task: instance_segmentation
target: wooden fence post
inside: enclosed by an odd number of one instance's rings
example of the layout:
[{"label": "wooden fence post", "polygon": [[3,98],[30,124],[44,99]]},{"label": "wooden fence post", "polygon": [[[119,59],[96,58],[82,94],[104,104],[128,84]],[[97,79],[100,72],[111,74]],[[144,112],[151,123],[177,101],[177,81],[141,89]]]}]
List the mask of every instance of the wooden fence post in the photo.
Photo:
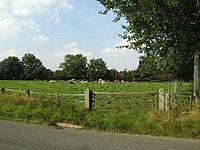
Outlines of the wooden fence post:
[{"label": "wooden fence post", "polygon": [[192,111],[193,105],[193,99],[192,94],[190,97],[189,95],[190,105],[190,111]]},{"label": "wooden fence post", "polygon": [[199,80],[200,72],[200,55],[199,51],[196,51],[194,57],[194,77],[193,92],[193,97],[196,103],[197,102],[200,100],[200,78]]},{"label": "wooden fence post", "polygon": [[3,95],[6,91],[6,90],[5,86],[1,88],[1,92]]},{"label": "wooden fence post", "polygon": [[164,90],[163,89],[159,89],[159,110],[165,111],[164,110]]},{"label": "wooden fence post", "polygon": [[27,89],[26,92],[28,98],[30,98],[30,89]]},{"label": "wooden fence post", "polygon": [[166,93],[165,96],[165,111],[168,112],[169,110],[170,101],[170,97],[169,93]]},{"label": "wooden fence post", "polygon": [[90,89],[86,89],[84,92],[85,102],[85,108],[88,109],[92,109],[92,91]]}]

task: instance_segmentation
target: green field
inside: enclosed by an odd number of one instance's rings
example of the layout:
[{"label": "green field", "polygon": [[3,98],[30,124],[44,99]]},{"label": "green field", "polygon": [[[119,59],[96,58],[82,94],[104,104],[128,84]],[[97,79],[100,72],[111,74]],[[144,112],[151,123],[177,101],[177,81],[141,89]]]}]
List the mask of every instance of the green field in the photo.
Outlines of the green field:
[{"label": "green field", "polygon": [[[84,109],[84,103],[80,103],[60,101],[55,99],[55,93],[58,92],[62,94],[83,94],[84,89],[89,88],[95,92],[158,92],[159,88],[164,88],[166,92],[168,89],[168,82],[146,82],[133,84],[127,83],[108,83],[103,85],[98,83],[82,83],[70,84],[66,81],[59,81],[55,83],[50,83],[43,81],[0,81],[0,87],[5,87],[12,90],[25,91],[19,95],[18,92],[10,92],[0,95],[0,119],[20,121],[38,124],[55,125],[56,122],[66,122],[81,125],[88,129],[104,130],[106,131],[143,134],[158,135],[200,139],[200,113],[198,105],[193,108],[190,112],[182,110],[182,107],[178,106],[167,113],[161,112],[154,109],[147,111],[136,112],[128,109],[122,109],[117,107],[123,105],[130,105],[132,98],[123,95],[119,99],[119,96],[115,97],[116,103],[111,103],[107,109],[109,111],[102,111],[104,108],[96,109],[97,105],[91,110]],[[180,94],[192,94],[192,83],[183,83],[180,90]],[[101,100],[102,97],[108,101],[112,100],[114,96],[113,95],[102,96],[96,96],[95,101]],[[32,99],[26,98],[25,92],[28,88],[32,93]],[[140,102],[142,95],[135,95],[134,97]],[[83,95],[76,100],[84,99]],[[169,88],[173,89],[173,84],[171,83]],[[111,108],[110,109],[114,104],[117,108]],[[143,99],[148,99],[145,95]],[[74,99],[74,97],[69,97],[70,99]],[[65,100],[65,96],[63,100]]]},{"label": "green field", "polygon": [[[24,81],[4,80],[0,82],[0,87],[4,87],[7,89],[22,91],[23,92],[17,92],[13,91],[9,93],[24,96],[26,95],[25,90],[30,89],[32,98],[43,100],[54,100],[58,99],[58,91],[59,93],[59,100],[68,101],[84,101],[84,96],[67,96],[62,94],[83,94],[87,88],[91,89],[94,92],[158,92],[161,87],[166,91],[168,91],[169,85],[172,90],[175,83],[159,82],[142,82],[134,84],[128,83],[119,83],[109,82],[106,84],[101,84],[96,82],[86,83],[81,83],[71,84],[66,81],[58,81],[55,83],[50,83],[43,81]],[[95,102],[95,108],[99,108],[105,110],[115,110],[113,111],[122,110],[127,110],[128,105],[130,111],[132,107],[138,107],[138,109],[143,108],[143,104],[141,103],[146,103],[148,101],[153,103],[149,103],[149,107],[155,108],[155,95],[142,94],[122,95],[124,94],[115,95],[111,95],[96,95]],[[192,83],[183,83],[180,90],[180,94],[192,94]],[[107,103],[112,103],[109,105],[105,104]],[[135,103],[139,103],[141,104],[133,104]]]},{"label": "green field", "polygon": [[[0,80],[0,87],[4,87],[4,86],[9,89],[22,90],[26,91],[25,90],[29,89],[33,92],[44,92],[53,93],[58,92],[67,94],[68,93],[77,93],[75,94],[82,93],[87,88],[89,88],[94,91],[97,92],[158,92],[159,89],[162,88],[166,91],[168,90],[168,83],[166,82],[142,82],[134,84],[126,83],[116,83],[112,82],[105,84],[100,84],[95,82],[87,83],[82,83],[70,84],[66,81],[59,81],[55,83],[50,83],[43,81],[26,81],[6,80]],[[192,83],[183,83],[181,87],[181,94],[191,94],[192,92]],[[173,83],[171,83],[169,87],[173,87]]]}]

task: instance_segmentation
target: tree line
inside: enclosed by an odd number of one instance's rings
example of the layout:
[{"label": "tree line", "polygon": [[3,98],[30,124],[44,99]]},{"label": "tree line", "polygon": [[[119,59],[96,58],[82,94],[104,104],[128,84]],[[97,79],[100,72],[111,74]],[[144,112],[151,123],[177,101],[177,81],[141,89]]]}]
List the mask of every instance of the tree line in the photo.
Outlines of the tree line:
[{"label": "tree line", "polygon": [[13,79],[18,80],[68,80],[72,79],[93,81],[101,79],[105,80],[114,81],[116,80],[121,81],[121,80],[128,81],[166,81],[170,79],[192,80],[193,74],[193,60],[188,61],[187,65],[183,64],[176,59],[175,58],[176,62],[173,62],[172,56],[162,58],[150,55],[144,55],[140,57],[139,65],[136,70],[128,70],[126,69],[122,71],[118,71],[115,69],[108,69],[106,62],[102,58],[92,59],[88,62],[87,57],[85,57],[81,54],[74,55],[68,54],[64,57],[64,61],[60,65],[58,70],[54,71],[45,67],[41,61],[41,60],[35,57],[34,54],[27,53],[20,59],[14,56],[6,58],[0,62],[0,80],[9,80]]},{"label": "tree line", "polygon": [[71,80],[69,79],[84,80],[93,81],[101,79],[106,80],[112,81],[117,80],[134,81],[135,79],[135,71],[131,70],[131,71],[126,69],[123,71],[118,71],[115,69],[108,69],[107,65],[106,64],[102,58],[92,59],[88,62],[86,57],[85,57],[81,54],[74,55],[68,54],[64,57],[64,62],[60,63],[59,69],[55,71],[51,71],[53,70],[47,68],[43,65],[42,61],[34,56],[34,54],[26,53],[21,59],[21,61],[18,57],[14,56],[11,56],[7,58],[6,58],[0,62],[0,79],[3,80],[53,80],[51,79],[58,80]]}]

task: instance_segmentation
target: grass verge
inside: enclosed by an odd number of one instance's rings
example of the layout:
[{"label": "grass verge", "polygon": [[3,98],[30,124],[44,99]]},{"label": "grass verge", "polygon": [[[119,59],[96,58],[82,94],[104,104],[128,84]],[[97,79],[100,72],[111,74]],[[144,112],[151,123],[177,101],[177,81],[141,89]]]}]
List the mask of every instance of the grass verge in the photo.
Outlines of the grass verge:
[{"label": "grass verge", "polygon": [[0,119],[5,120],[9,120],[20,121],[37,124],[54,125],[58,122],[62,122],[71,123],[79,125],[83,125],[85,128],[115,132],[120,132],[134,134],[144,134],[160,136],[166,136],[184,138],[189,138],[200,139],[200,112],[197,106],[190,112],[183,112],[178,108],[174,109],[168,113],[158,112],[139,113],[135,113],[130,111],[112,112],[101,112],[93,110],[89,111],[84,109],[84,105],[79,103],[68,103],[60,101],[52,101],[30,100],[26,98],[19,97],[7,95],[0,95]]}]

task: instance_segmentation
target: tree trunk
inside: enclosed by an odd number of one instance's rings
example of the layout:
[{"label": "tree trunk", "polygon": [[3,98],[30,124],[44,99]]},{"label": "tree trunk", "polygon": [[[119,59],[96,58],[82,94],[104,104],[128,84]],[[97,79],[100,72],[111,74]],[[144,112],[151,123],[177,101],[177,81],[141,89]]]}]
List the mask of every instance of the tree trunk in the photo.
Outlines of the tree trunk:
[{"label": "tree trunk", "polygon": [[200,99],[200,52],[196,51],[195,53],[194,60],[194,82],[193,93],[194,99],[195,101],[199,101]]}]

